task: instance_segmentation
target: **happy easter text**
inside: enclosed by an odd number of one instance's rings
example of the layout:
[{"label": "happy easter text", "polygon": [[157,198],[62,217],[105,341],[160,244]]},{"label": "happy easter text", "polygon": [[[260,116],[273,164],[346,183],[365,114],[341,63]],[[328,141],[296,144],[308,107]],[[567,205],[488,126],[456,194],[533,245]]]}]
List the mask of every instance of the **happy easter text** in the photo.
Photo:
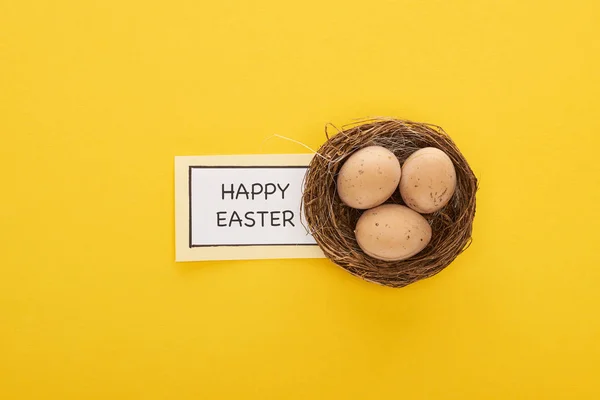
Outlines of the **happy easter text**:
[{"label": "happy easter text", "polygon": [[[278,227],[295,226],[293,220],[295,215],[292,210],[256,210],[243,213],[235,211],[216,211],[216,218],[217,227]],[[240,183],[236,185],[232,184],[221,184],[221,200],[226,201],[247,200],[245,201],[260,200],[267,200],[275,198],[285,199],[286,190],[289,188],[290,184],[282,185],[279,183],[253,183],[248,186]]]}]

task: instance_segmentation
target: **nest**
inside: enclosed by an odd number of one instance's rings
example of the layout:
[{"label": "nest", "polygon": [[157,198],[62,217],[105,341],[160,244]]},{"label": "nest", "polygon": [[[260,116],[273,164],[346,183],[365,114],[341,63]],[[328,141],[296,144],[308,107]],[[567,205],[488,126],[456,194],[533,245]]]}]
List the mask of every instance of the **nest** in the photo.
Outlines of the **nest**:
[{"label": "nest", "polygon": [[[330,138],[326,129],[327,142],[323,144],[311,162],[305,180],[303,199],[303,209],[308,229],[327,257],[336,264],[362,279],[390,287],[402,287],[419,280],[433,276],[442,270],[470,245],[473,222],[476,206],[477,179],[460,151],[443,129],[434,125],[394,119],[375,119],[344,127],[334,136]],[[347,158],[357,150],[370,145],[381,145],[394,153],[402,164],[410,154],[424,147],[435,147],[445,152],[452,160],[456,169],[457,181],[456,191],[448,204],[439,211],[424,216],[431,225],[433,234],[430,243],[417,255],[401,261],[383,261],[370,257],[361,250],[355,238],[354,229],[362,211],[351,208],[342,203],[337,193],[336,184],[337,173]],[[405,204],[397,191],[386,203]]]}]

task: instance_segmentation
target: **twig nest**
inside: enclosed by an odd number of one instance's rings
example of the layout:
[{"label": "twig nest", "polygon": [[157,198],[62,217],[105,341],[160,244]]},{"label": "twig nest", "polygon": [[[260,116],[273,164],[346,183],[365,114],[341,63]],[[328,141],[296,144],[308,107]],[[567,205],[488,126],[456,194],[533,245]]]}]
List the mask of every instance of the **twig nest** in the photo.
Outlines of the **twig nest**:
[{"label": "twig nest", "polygon": [[[446,267],[470,244],[477,186],[477,180],[467,162],[449,136],[439,126],[396,119],[376,119],[345,127],[323,144],[311,162],[305,180],[303,199],[303,209],[308,228],[326,256],[347,271],[366,280],[391,287],[401,287],[436,274]],[[337,186],[340,181],[352,176],[360,182],[360,175],[346,175],[342,168],[346,161],[354,159],[360,169],[360,151],[377,145],[381,155],[391,152],[402,167],[402,179],[390,197],[386,194],[387,200],[372,201],[373,205],[385,201],[385,205],[365,211],[372,206],[351,207],[347,203],[353,201],[338,193]],[[421,178],[421,167],[425,172],[433,165],[438,176],[426,175],[433,180],[424,183],[438,190],[428,191],[429,201],[414,187]],[[412,226],[415,236],[391,234],[391,225],[397,226]],[[364,233],[364,227],[372,223],[379,224],[373,236]],[[407,158],[421,150],[420,157],[413,156],[412,161],[422,163],[418,168],[407,163]],[[412,186],[414,196],[410,197],[403,189],[403,185]],[[388,159],[387,163],[395,178],[395,164]],[[377,209],[384,210],[387,216],[376,218]],[[389,189],[377,184],[381,194]],[[373,179],[361,181],[365,185],[373,183]],[[438,191],[434,202],[429,195]],[[418,214],[406,206],[423,213]]]}]

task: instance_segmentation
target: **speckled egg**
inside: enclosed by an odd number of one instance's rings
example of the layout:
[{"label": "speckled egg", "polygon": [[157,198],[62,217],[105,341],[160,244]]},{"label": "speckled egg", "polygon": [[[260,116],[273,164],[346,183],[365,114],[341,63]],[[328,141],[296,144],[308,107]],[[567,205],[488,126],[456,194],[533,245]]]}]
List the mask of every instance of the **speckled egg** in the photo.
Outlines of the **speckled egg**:
[{"label": "speckled egg", "polygon": [[357,151],[348,158],[342,166],[337,177],[337,191],[343,203],[357,209],[368,209],[384,203],[394,192],[398,186],[401,176],[401,167],[399,161],[392,152],[382,146],[369,146]]},{"label": "speckled egg", "polygon": [[419,150],[410,155],[402,166],[403,174],[399,187],[400,193],[406,205],[418,212],[426,214],[432,213],[442,208],[449,202],[455,191],[456,187],[456,174],[454,166],[449,156],[439,149],[431,147],[427,147]]},{"label": "speckled egg", "polygon": [[432,236],[432,230],[427,220],[420,214],[405,206],[394,204],[386,204],[375,208],[365,211],[358,220],[355,231],[355,235],[359,246],[369,256],[386,261],[396,261],[406,259],[415,255],[424,249],[430,241]]}]

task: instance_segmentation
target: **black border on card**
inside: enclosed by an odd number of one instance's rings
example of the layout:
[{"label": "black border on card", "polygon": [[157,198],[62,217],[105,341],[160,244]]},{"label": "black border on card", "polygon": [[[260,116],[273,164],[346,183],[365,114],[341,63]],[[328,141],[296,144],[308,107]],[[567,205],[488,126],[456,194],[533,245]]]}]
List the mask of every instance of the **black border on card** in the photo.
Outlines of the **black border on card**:
[{"label": "black border on card", "polygon": [[208,247],[250,247],[254,246],[258,247],[267,246],[316,246],[316,243],[295,243],[257,244],[221,244],[199,245],[192,243],[192,186],[191,188],[192,172],[193,169],[276,169],[299,168],[308,169],[308,166],[294,165],[286,165],[282,166],[272,165],[251,165],[247,166],[239,165],[218,165],[214,166],[208,165],[190,165],[188,171],[188,204],[189,210],[188,217],[189,229],[188,227],[189,244],[189,248]]}]

